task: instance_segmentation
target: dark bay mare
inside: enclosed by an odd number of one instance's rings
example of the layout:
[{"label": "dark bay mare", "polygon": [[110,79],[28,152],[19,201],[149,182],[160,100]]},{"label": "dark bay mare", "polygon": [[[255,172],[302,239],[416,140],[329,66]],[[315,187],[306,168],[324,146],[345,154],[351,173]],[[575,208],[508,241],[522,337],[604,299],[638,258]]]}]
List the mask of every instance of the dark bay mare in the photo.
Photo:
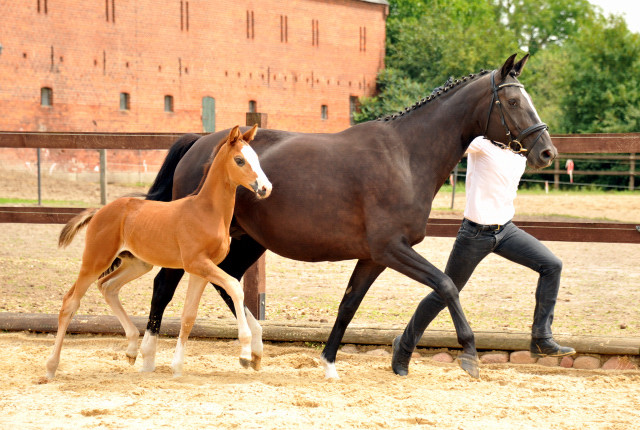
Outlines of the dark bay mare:
[{"label": "dark bay mare", "polygon": [[[477,355],[473,333],[464,315],[455,285],[445,274],[411,248],[423,240],[433,199],[474,138],[482,135],[517,152],[521,150],[531,168],[547,167],[558,154],[524,87],[517,80],[529,55],[516,62],[514,53],[498,70],[480,72],[455,81],[396,115],[356,125],[336,134],[312,134],[260,129],[252,142],[264,171],[273,183],[273,191],[269,199],[259,200],[243,189],[238,189],[232,232],[231,251],[219,267],[238,279],[268,249],[284,257],[308,262],[358,259],[339,307],[337,318],[322,354],[326,378],[338,378],[334,361],[343,335],[370,286],[386,268],[391,268],[437,291],[447,304],[463,351],[458,362],[471,376],[478,377]],[[212,149],[229,130],[224,130],[207,136],[185,135],[172,148],[147,198],[162,200],[176,199],[189,195],[199,184]],[[183,274],[182,270],[162,269],[155,279],[149,322],[145,337],[157,338],[162,315]],[[153,347],[141,347],[145,370],[154,370],[155,342]],[[261,332],[253,332],[254,342],[261,344]],[[227,295],[218,288],[226,302],[233,307]]]}]

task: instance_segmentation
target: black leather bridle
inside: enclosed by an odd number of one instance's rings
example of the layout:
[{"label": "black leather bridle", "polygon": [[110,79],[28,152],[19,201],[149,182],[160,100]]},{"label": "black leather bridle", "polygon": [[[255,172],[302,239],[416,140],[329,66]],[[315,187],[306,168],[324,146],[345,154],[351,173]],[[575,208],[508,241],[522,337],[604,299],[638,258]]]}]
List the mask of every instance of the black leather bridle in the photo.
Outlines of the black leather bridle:
[{"label": "black leather bridle", "polygon": [[[527,137],[532,134],[538,132],[538,133],[531,147],[532,150],[546,129],[548,131],[548,126],[541,122],[533,125],[523,130],[514,138],[506,122],[505,116],[505,112],[503,108],[498,95],[498,91],[503,88],[510,86],[524,88],[522,84],[516,82],[506,83],[496,86],[494,77],[496,70],[491,72],[491,82],[493,94],[489,109],[485,131],[485,138],[488,131],[490,119],[494,104],[498,106],[499,108],[501,122],[505,130],[509,142],[506,144],[488,139],[497,146],[510,150],[515,153],[525,156],[523,153],[527,151],[523,146],[521,142]],[[509,117],[512,123],[515,123],[511,117]]]}]

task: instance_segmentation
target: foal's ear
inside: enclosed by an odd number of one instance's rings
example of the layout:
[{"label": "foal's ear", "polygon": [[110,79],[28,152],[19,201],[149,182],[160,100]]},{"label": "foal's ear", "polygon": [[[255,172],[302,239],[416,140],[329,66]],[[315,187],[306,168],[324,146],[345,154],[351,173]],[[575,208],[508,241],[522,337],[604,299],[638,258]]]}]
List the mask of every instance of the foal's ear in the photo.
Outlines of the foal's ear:
[{"label": "foal's ear", "polygon": [[247,142],[249,142],[253,140],[257,132],[258,124],[255,124],[252,128],[243,134],[243,140]]},{"label": "foal's ear", "polygon": [[237,141],[240,136],[239,127],[237,124],[229,133],[229,135],[227,140],[229,144],[233,146]]},{"label": "foal's ear", "polygon": [[518,54],[513,54],[506,60],[500,71],[500,75],[502,81],[503,80],[509,75],[514,66],[514,62],[517,55]]},{"label": "foal's ear", "polygon": [[514,77],[518,77],[521,73],[524,66],[529,58],[529,54],[526,54],[524,57],[513,66]]}]

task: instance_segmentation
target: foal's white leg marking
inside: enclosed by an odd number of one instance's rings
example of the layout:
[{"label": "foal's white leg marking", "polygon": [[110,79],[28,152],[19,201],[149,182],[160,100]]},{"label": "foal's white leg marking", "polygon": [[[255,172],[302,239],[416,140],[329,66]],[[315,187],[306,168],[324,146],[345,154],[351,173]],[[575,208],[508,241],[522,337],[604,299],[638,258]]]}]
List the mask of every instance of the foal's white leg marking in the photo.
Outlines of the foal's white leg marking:
[{"label": "foal's white leg marking", "polygon": [[139,330],[133,323],[120,302],[118,295],[120,290],[124,285],[133,280],[138,278],[151,270],[153,266],[136,258],[121,257],[121,265],[103,278],[98,280],[98,287],[104,296],[105,300],[112,310],[125,330],[125,334],[128,341],[128,346],[126,353],[130,364],[134,364],[138,353],[138,346]]},{"label": "foal's white leg marking", "polygon": [[158,336],[153,334],[148,330],[146,330],[141,345],[140,351],[143,361],[142,368],[139,370],[142,372],[153,372],[155,369],[155,361],[157,345]]},{"label": "foal's white leg marking", "polygon": [[184,359],[184,354],[186,343],[181,342],[179,338],[177,343],[172,364],[172,368],[173,376],[176,377],[182,376],[183,367]]},{"label": "foal's white leg marking", "polygon": [[338,373],[337,373],[335,365],[335,362],[331,363],[327,361],[324,357],[320,357],[323,364],[325,371],[325,378],[328,379],[339,379]]},{"label": "foal's white leg marking", "polygon": [[249,310],[245,306],[245,313],[247,320],[251,333],[251,352],[252,357],[250,366],[255,370],[260,370],[263,351],[262,331],[262,327]]}]

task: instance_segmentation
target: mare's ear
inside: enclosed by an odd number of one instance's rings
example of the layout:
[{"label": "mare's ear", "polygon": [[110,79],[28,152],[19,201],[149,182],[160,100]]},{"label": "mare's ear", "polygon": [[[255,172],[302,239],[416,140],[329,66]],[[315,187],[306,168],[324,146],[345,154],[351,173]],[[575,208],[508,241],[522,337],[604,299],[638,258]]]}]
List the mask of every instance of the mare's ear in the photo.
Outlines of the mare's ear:
[{"label": "mare's ear", "polygon": [[504,80],[508,75],[511,70],[513,69],[515,58],[518,54],[513,54],[506,60],[500,71],[500,80]]},{"label": "mare's ear", "polygon": [[257,132],[258,124],[255,124],[252,128],[243,134],[243,140],[247,142],[249,142],[253,140]]},{"label": "mare's ear", "polygon": [[227,140],[229,144],[229,145],[233,146],[237,141],[240,136],[239,127],[237,124],[229,133],[229,135]]},{"label": "mare's ear", "polygon": [[526,63],[529,58],[529,54],[526,54],[524,57],[513,66],[514,77],[519,77]]}]

